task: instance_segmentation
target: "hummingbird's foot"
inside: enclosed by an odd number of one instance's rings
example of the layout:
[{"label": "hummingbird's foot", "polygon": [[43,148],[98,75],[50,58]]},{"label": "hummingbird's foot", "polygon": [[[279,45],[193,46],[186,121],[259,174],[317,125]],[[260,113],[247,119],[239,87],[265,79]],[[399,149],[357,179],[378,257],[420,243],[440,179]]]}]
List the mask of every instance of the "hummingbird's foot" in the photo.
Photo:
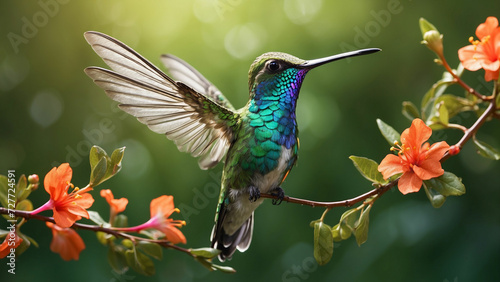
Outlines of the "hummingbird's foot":
[{"label": "hummingbird's foot", "polygon": [[260,191],[257,187],[253,186],[250,186],[249,189],[249,198],[250,202],[254,202],[260,198]]},{"label": "hummingbird's foot", "polygon": [[285,195],[284,190],[280,187],[279,186],[271,190],[270,194],[278,197],[277,199],[273,199],[272,202],[273,205],[277,205],[281,204],[283,199]]}]

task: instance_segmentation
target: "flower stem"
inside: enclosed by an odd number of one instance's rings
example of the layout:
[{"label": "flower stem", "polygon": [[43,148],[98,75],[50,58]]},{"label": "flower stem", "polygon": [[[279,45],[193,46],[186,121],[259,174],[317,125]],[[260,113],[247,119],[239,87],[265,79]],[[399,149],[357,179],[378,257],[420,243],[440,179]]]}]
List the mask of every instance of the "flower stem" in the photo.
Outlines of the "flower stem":
[{"label": "flower stem", "polygon": [[54,203],[52,199],[51,199],[44,204],[36,209],[32,211],[28,211],[29,214],[37,214],[43,211],[53,209],[54,205]]},{"label": "flower stem", "polygon": [[143,230],[151,228],[154,228],[157,224],[157,222],[156,218],[153,217],[146,222],[140,225],[132,227],[111,227],[110,229],[117,231],[128,232],[134,232],[138,233]]},{"label": "flower stem", "polygon": [[447,62],[443,55],[438,55],[440,58],[442,64],[445,68],[453,77],[457,83],[469,93],[474,95],[480,99],[484,101],[490,101],[494,98],[491,96],[485,96],[476,91],[475,89],[469,86],[458,76],[453,71]]}]

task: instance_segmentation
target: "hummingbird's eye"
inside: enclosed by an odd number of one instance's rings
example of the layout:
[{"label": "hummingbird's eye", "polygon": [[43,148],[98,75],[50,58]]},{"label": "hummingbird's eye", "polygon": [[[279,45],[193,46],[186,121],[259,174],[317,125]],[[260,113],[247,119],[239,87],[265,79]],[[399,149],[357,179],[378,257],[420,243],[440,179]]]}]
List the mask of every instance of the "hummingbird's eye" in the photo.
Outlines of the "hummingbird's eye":
[{"label": "hummingbird's eye", "polygon": [[272,72],[275,72],[279,70],[280,68],[281,67],[279,62],[275,60],[270,61],[267,65],[267,69]]}]

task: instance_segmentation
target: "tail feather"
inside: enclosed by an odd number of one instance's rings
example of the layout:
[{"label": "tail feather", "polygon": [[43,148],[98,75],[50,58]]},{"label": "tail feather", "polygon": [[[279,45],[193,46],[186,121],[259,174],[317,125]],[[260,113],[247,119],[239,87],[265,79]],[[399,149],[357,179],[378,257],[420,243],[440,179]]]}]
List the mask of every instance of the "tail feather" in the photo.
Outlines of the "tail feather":
[{"label": "tail feather", "polygon": [[[251,243],[253,231],[254,219],[254,214],[252,214],[247,220],[234,234],[230,235],[226,234],[222,225],[218,222],[214,227],[212,231],[212,247],[221,250],[221,252],[218,257],[221,262],[223,262],[227,259],[231,259],[232,256],[236,250],[236,249],[242,252],[246,251],[249,247]],[[219,217],[219,221],[223,221],[223,218]]]}]

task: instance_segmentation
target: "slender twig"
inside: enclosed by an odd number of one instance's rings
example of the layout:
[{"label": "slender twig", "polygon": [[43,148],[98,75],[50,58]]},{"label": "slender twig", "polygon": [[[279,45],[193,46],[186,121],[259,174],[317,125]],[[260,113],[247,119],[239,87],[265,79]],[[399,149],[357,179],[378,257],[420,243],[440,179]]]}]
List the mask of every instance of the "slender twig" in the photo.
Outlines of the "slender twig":
[{"label": "slender twig", "polygon": [[[397,179],[372,190],[368,192],[353,198],[340,201],[328,202],[321,202],[303,199],[286,196],[282,200],[286,202],[292,203],[314,207],[324,207],[330,209],[336,207],[349,207],[355,204],[377,195],[379,196],[383,194],[389,190],[393,187],[397,185],[398,181]],[[278,196],[270,194],[265,193],[261,193],[261,197],[265,198],[278,199]]]},{"label": "slender twig", "polygon": [[[95,225],[91,225],[79,223],[75,223],[70,227],[74,229],[78,229],[89,230],[95,232],[103,232],[114,236],[120,238],[128,239],[134,242],[141,241],[159,244],[163,247],[177,250],[187,254],[193,257],[196,257],[196,255],[192,254],[189,249],[183,248],[173,244],[166,240],[162,240],[146,238],[132,235],[101,226]],[[55,223],[53,217],[49,217],[36,214],[32,214],[27,211],[7,209],[7,208],[0,207],[0,214],[13,214],[19,217],[27,219],[34,219],[42,221]]]},{"label": "slender twig", "polygon": [[495,98],[491,96],[487,96],[483,95],[478,92],[473,88],[469,86],[454,72],[453,71],[445,59],[444,56],[439,55],[442,64],[445,68],[453,77],[455,81],[469,93],[474,95],[480,99],[484,101],[490,101]]}]

